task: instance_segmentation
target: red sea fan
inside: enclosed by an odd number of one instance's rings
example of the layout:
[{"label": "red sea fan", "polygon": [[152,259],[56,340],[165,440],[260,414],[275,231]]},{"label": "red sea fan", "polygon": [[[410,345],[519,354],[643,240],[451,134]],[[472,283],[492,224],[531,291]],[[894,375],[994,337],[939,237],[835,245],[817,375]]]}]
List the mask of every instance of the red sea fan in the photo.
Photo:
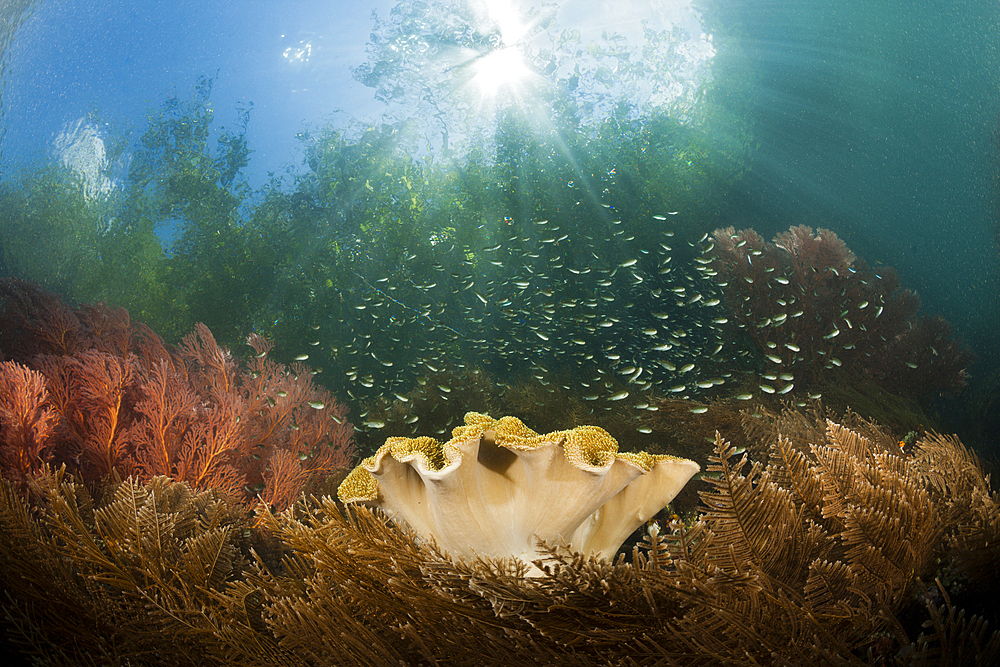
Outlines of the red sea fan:
[{"label": "red sea fan", "polygon": [[288,505],[290,489],[301,489],[307,480],[324,478],[335,470],[349,465],[353,456],[353,428],[346,418],[346,409],[334,400],[329,393],[312,382],[313,372],[298,362],[288,368],[267,358],[273,343],[253,333],[247,341],[255,353],[241,379],[243,395],[254,418],[247,424],[251,453],[249,490],[257,492],[268,505],[279,509]]},{"label": "red sea fan", "polygon": [[130,453],[129,429],[134,419],[133,406],[135,398],[134,357],[124,358],[92,349],[71,356],[42,355],[33,359],[33,365],[45,376],[52,408],[60,415],[60,450],[63,460],[76,463],[88,479],[100,479],[113,473],[126,474],[132,471],[126,461]]},{"label": "red sea fan", "polygon": [[854,264],[856,258],[843,241],[831,230],[820,228],[814,233],[809,226],[801,225],[790,228],[789,231],[778,234],[774,240],[774,246],[787,252],[796,271],[800,276],[819,267],[831,268],[838,273],[848,272]]},{"label": "red sea fan", "polygon": [[973,360],[973,354],[953,336],[950,324],[941,317],[924,317],[914,322],[909,322],[904,330],[892,340],[887,342],[886,354],[872,360],[869,373],[879,384],[896,393],[905,393],[915,387],[937,392],[958,392],[966,386],[968,377],[965,370]]},{"label": "red sea fan", "polygon": [[305,404],[298,407],[294,414],[288,449],[297,455],[304,468],[314,472],[328,474],[336,470],[350,465],[353,454],[352,440],[354,428],[347,422],[347,411],[345,406],[333,400],[332,396],[326,390],[313,386],[311,397]]},{"label": "red sea fan", "polygon": [[86,337],[76,313],[56,295],[46,291],[36,284],[14,279],[0,280],[0,349],[5,359],[26,359],[39,354],[70,354],[86,348],[86,344],[81,340]]},{"label": "red sea fan", "polygon": [[309,478],[309,472],[304,469],[297,458],[292,452],[283,449],[277,451],[269,458],[267,467],[263,473],[264,489],[260,496],[262,501],[272,512],[282,508],[288,508],[298,497]]},{"label": "red sea fan", "polygon": [[134,387],[133,368],[132,360],[93,350],[87,350],[74,359],[73,377],[76,400],[72,417],[79,417],[84,424],[85,437],[83,441],[82,464],[92,467],[100,477],[104,477],[116,469],[121,469],[121,463],[129,452],[129,442],[125,434],[134,416],[131,409],[134,399],[131,393]]},{"label": "red sea fan", "polygon": [[162,360],[143,370],[139,391],[141,397],[134,407],[138,418],[132,427],[129,436],[134,446],[135,470],[139,477],[146,480],[161,475],[172,477],[177,475],[176,464],[185,435],[199,416],[199,400],[189,385],[185,375],[178,371],[167,360]]},{"label": "red sea fan", "polygon": [[0,467],[5,477],[22,481],[41,468],[43,464],[51,460],[50,442],[59,416],[48,403],[48,396],[43,375],[14,362],[0,363]]},{"label": "red sea fan", "polygon": [[[160,339],[144,325],[132,323],[127,311],[121,308],[111,308],[102,303],[73,308],[56,295],[46,291],[36,284],[14,279],[2,279],[0,283],[0,350],[7,359],[27,359],[40,354],[71,355],[90,349],[94,349],[124,357],[128,351],[143,350],[149,352],[149,341]],[[161,342],[158,354],[166,354]]]},{"label": "red sea fan", "polygon": [[33,285],[0,280],[0,337],[4,354],[22,362],[3,367],[0,403],[0,450],[5,474],[24,476],[46,461],[68,464],[84,481],[95,482],[113,474],[146,480],[162,474],[198,488],[216,488],[252,506],[263,500],[280,511],[312,481],[319,481],[338,468],[348,466],[353,455],[353,427],[346,419],[346,409],[312,381],[313,373],[300,363],[287,367],[268,358],[272,343],[254,334],[247,340],[256,353],[243,371],[228,350],[218,345],[208,328],[199,323],[174,351],[146,326],[131,322],[126,311],[98,305],[73,308]]},{"label": "red sea fan", "polygon": [[198,418],[185,434],[177,457],[175,479],[189,482],[194,489],[215,488],[234,498],[241,498],[245,475],[239,466],[246,457],[246,440],[243,436],[242,418],[245,414],[244,404],[238,397],[229,395],[213,406],[203,406]]},{"label": "red sea fan", "polygon": [[786,391],[792,387],[792,379],[800,387],[819,381],[834,369],[838,374],[870,379],[890,390],[919,396],[962,387],[971,355],[931,320],[917,318],[919,299],[909,290],[900,289],[898,277],[890,267],[873,272],[863,260],[859,260],[833,231],[799,226],[777,236],[773,243],[766,243],[754,230],[719,229],[714,234],[713,264],[719,284],[724,288],[731,317],[762,354],[766,374],[780,379],[774,386],[762,385],[763,391]]},{"label": "red sea fan", "polygon": [[[174,432],[185,432],[173,478],[190,482],[195,488],[213,487],[246,494],[248,500],[259,498],[279,511],[300,494],[309,480],[323,478],[339,467],[348,466],[353,455],[353,427],[345,420],[345,411],[329,394],[312,383],[313,373],[299,363],[289,368],[268,358],[273,343],[255,334],[247,339],[255,354],[242,372],[228,351],[218,345],[208,328],[199,323],[193,333],[186,336],[179,351],[192,392],[161,415],[159,407],[139,405],[148,423],[153,412],[161,430],[171,423]],[[165,406],[166,397],[179,391],[165,392],[156,384],[151,395],[156,406]],[[193,410],[194,420],[184,431],[182,424],[189,414],[186,404]],[[157,438],[141,438],[140,451]],[[162,384],[166,370],[153,379]]]},{"label": "red sea fan", "polygon": [[272,347],[272,343],[254,333],[246,342],[256,351],[243,375],[244,394],[248,400],[253,399],[262,419],[259,423],[260,429],[255,435],[258,448],[276,432],[282,432],[282,437],[273,443],[294,453],[307,470],[327,473],[349,464],[353,452],[350,443],[353,430],[346,422],[346,409],[325,390],[312,381],[314,374],[302,363],[294,363],[289,367],[271,361],[267,356]]},{"label": "red sea fan", "polygon": [[186,360],[189,371],[189,379],[196,393],[204,400],[208,402],[218,401],[235,392],[237,369],[236,363],[227,349],[218,345],[207,326],[202,323],[196,323],[194,331],[184,336],[179,351],[179,356]]}]

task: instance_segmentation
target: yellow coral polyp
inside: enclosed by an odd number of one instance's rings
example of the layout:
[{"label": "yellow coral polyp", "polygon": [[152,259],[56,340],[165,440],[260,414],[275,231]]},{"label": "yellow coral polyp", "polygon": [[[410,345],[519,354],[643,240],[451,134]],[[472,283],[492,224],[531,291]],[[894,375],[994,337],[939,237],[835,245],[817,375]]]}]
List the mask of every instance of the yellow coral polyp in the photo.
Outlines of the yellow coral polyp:
[{"label": "yellow coral polyp", "polygon": [[543,557],[537,548],[539,539],[555,545],[564,542],[574,550],[610,557],[626,537],[665,506],[699,469],[695,462],[671,456],[618,452],[616,439],[599,427],[586,426],[540,435],[514,417],[493,418],[477,413],[467,413],[464,425],[453,429],[453,437],[443,444],[431,438],[388,438],[375,455],[364,460],[343,482],[337,492],[342,502],[361,502],[380,509],[458,557],[516,557],[528,563]]}]

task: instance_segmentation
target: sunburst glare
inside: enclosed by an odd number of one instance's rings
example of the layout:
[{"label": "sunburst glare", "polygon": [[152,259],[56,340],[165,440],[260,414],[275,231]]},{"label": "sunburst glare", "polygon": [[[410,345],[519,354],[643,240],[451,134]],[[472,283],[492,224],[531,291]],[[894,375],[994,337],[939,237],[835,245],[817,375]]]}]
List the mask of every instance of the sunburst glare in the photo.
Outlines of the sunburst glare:
[{"label": "sunburst glare", "polygon": [[485,4],[490,18],[499,28],[503,43],[506,47],[512,45],[519,41],[526,33],[529,27],[522,19],[513,2],[509,0],[488,0]]},{"label": "sunburst glare", "polygon": [[484,98],[493,98],[505,88],[517,88],[519,84],[532,74],[519,49],[515,47],[505,47],[490,53],[479,60],[474,67],[475,72],[472,82]]}]

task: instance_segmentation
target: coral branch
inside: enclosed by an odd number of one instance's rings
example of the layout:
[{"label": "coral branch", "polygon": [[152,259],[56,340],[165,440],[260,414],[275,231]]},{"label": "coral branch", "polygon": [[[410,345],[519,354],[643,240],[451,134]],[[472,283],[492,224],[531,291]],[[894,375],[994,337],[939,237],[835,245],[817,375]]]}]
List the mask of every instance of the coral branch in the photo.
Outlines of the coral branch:
[{"label": "coral branch", "polygon": [[243,404],[233,396],[215,406],[205,409],[199,419],[186,434],[177,458],[175,479],[189,482],[193,488],[202,489],[215,488],[235,498],[239,496],[244,478],[236,467],[243,449],[241,419],[243,412]]},{"label": "coral branch", "polygon": [[42,464],[52,458],[48,446],[59,416],[48,404],[48,393],[45,386],[45,378],[39,373],[14,362],[0,363],[0,467],[5,475],[22,481],[41,469]]},{"label": "coral branch", "polygon": [[129,360],[93,350],[87,350],[74,359],[72,368],[73,388],[76,400],[72,408],[83,424],[82,430],[85,434],[82,453],[85,465],[91,465],[100,477],[108,475],[117,468],[128,452],[129,441],[125,434],[128,425],[131,420],[130,403],[125,394],[134,388],[133,368]]},{"label": "coral branch", "polygon": [[151,367],[140,391],[144,398],[136,404],[135,409],[141,416],[132,429],[130,437],[135,448],[138,469],[142,478],[147,479],[160,475],[173,477],[176,473],[175,461],[189,427],[197,416],[197,399],[180,374],[173,369],[169,362],[162,360]]},{"label": "coral branch", "polygon": [[207,326],[202,323],[197,323],[194,331],[185,336],[180,347],[180,355],[196,368],[192,378],[197,394],[204,396],[211,396],[219,400],[233,391],[235,384],[236,366],[228,350],[219,346]]}]

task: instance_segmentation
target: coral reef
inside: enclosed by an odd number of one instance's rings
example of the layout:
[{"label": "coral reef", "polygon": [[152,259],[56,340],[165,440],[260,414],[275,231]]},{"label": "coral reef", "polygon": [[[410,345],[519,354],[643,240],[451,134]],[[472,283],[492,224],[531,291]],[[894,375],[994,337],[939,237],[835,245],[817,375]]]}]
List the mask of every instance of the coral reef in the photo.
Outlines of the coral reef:
[{"label": "coral reef", "polygon": [[253,505],[260,500],[277,509],[286,508],[311,481],[318,481],[351,461],[353,427],[346,420],[345,409],[312,381],[312,373],[299,363],[286,367],[268,359],[272,343],[253,333],[247,340],[255,354],[243,370],[226,349],[218,345],[208,328],[199,324],[175,350],[145,326],[131,323],[127,312],[98,305],[74,308],[29,284],[3,280],[0,285],[3,298],[0,328],[4,333],[2,354],[13,359],[0,364],[0,463],[7,478],[23,480],[46,464],[66,464],[80,479],[93,487],[102,479],[133,477],[144,481],[160,476],[188,482],[196,489],[212,489]]},{"label": "coral reef", "polygon": [[831,230],[797,226],[779,235],[769,244],[753,230],[718,229],[713,234],[712,264],[733,320],[766,360],[766,368],[784,381],[763,391],[790,390],[791,376],[800,389],[832,375],[840,382],[870,381],[894,393],[917,398],[961,389],[966,383],[965,370],[973,357],[967,348],[951,336],[950,326],[941,318],[917,317],[920,303],[915,293],[900,288],[897,273],[887,266],[873,271],[864,261],[857,258]]},{"label": "coral reef", "polygon": [[573,550],[605,557],[612,556],[628,535],[668,504],[699,469],[695,462],[673,456],[618,452],[617,442],[602,428],[586,426],[541,435],[528,428],[516,417],[504,417],[498,420],[476,413],[467,413],[464,426],[454,429],[452,439],[444,443],[428,438],[389,438],[373,457],[367,458],[349,475],[337,491],[342,502],[360,502],[383,511],[455,556],[466,558],[515,558],[528,565],[540,557],[536,542],[565,543]]},{"label": "coral reef", "polygon": [[994,565],[1000,530],[1000,507],[976,458],[953,437],[928,434],[901,453],[895,437],[854,416],[838,424],[808,411],[749,414],[743,429],[752,446],[742,455],[720,436],[715,440],[700,517],[691,523],[650,524],[641,545],[613,560],[574,554],[554,543],[541,550],[539,578],[524,578],[524,564],[504,559],[455,560],[437,546],[364,506],[345,509],[329,497],[309,497],[263,519],[277,550],[260,543],[225,497],[164,478],[116,483],[94,499],[64,472],[43,470],[31,479],[27,497],[12,481],[0,486],[0,531],[0,583],[8,593],[3,616],[10,638],[23,652],[58,664],[351,665],[721,665],[881,665],[994,664],[1000,656],[1000,634],[986,625],[998,621],[990,602],[999,591]]}]

